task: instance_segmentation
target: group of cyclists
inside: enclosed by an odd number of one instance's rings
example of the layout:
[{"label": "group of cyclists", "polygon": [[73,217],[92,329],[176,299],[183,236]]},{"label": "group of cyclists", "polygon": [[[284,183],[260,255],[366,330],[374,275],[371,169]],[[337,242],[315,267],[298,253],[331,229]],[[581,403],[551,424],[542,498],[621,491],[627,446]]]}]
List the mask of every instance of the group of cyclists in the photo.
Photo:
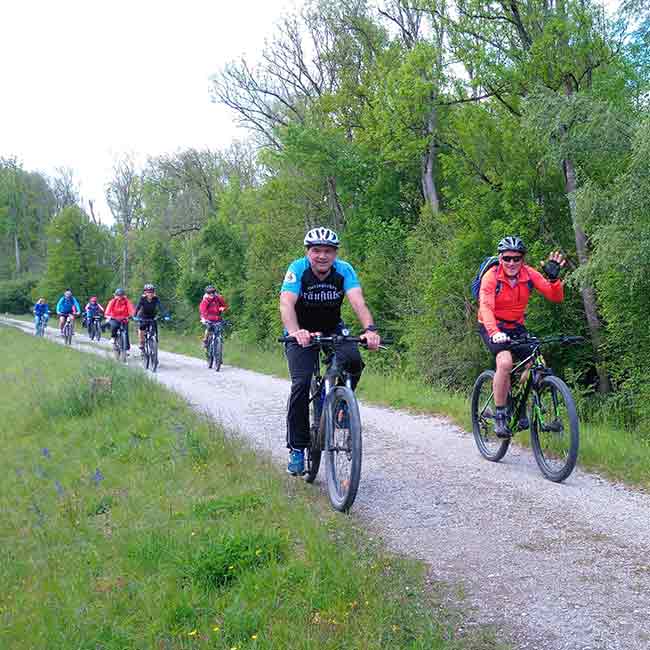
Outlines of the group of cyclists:
[{"label": "group of cyclists", "polygon": [[[56,304],[55,312],[59,322],[59,329],[62,336],[67,320],[81,316],[91,338],[91,327],[95,319],[106,319],[101,326],[102,330],[110,329],[112,342],[115,346],[117,332],[121,325],[134,318],[138,323],[138,341],[140,350],[144,350],[144,332],[152,321],[157,335],[156,319],[160,316],[169,317],[169,313],[163,306],[153,284],[147,282],[136,305],[131,302],[123,288],[117,288],[105,308],[98,302],[97,296],[91,296],[83,310],[71,289],[67,288]],[[212,284],[206,286],[204,296],[199,306],[200,322],[207,327],[204,342],[209,328],[223,320],[223,313],[228,309],[228,305]],[[50,317],[49,306],[45,299],[40,297],[33,308],[35,329],[37,334]],[[131,348],[127,329],[127,349]]]},{"label": "group of cyclists", "polygon": [[[340,243],[337,233],[325,226],[309,229],[304,238],[305,255],[289,264],[280,289],[279,309],[286,336],[293,337],[285,346],[291,382],[287,419],[288,472],[297,477],[305,471],[305,449],[310,445],[309,392],[317,348],[311,345],[315,335],[329,336],[341,334],[346,329],[341,317],[341,307],[346,296],[362,328],[361,339],[369,351],[377,350],[382,339],[364,298],[360,282],[353,267],[337,257]],[[564,297],[563,284],[559,276],[567,261],[560,252],[554,251],[540,264],[541,272],[526,263],[527,247],[518,236],[506,236],[498,242],[496,255],[483,265],[476,280],[478,301],[478,333],[495,360],[496,368],[493,384],[495,403],[494,431],[499,438],[508,438],[513,434],[507,427],[507,400],[513,357],[525,359],[526,347],[511,347],[511,340],[525,334],[525,312],[532,292],[536,290],[552,302],[561,302]],[[153,284],[146,284],[137,305],[133,305],[120,287],[104,310],[93,295],[83,311],[87,320],[103,314],[113,338],[121,322],[133,317],[152,319],[163,310]],[[206,327],[203,340],[205,346],[211,324],[220,322],[228,306],[213,285],[207,285],[199,307],[201,323]],[[336,364],[348,370],[354,388],[361,377],[363,365],[357,344],[336,347]],[[79,303],[68,288],[56,304],[56,312],[62,330],[67,317],[81,313]],[[34,307],[36,320],[49,315],[47,303],[41,298]],[[139,343],[142,348],[145,325],[140,324]]]}]

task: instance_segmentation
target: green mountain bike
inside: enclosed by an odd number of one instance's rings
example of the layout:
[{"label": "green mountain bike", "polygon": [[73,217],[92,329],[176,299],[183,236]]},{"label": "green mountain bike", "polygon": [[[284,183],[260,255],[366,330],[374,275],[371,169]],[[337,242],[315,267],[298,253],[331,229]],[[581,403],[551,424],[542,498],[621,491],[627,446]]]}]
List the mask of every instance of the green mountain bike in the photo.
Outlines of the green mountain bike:
[{"label": "green mountain bike", "polygon": [[[530,441],[535,459],[543,475],[551,481],[562,482],[572,473],[577,461],[579,446],[579,421],[573,396],[568,386],[546,364],[541,352],[542,347],[550,344],[573,345],[584,341],[584,337],[572,336],[551,336],[542,339],[529,335],[512,340],[511,347],[526,346],[526,356],[511,370],[511,390],[508,397],[508,416],[507,427],[512,434],[530,428]],[[495,371],[486,369],[479,376],[474,385],[471,400],[471,413],[474,439],[481,455],[490,461],[498,462],[505,456],[512,438],[498,438],[494,432],[494,422],[496,410],[492,385]]]}]

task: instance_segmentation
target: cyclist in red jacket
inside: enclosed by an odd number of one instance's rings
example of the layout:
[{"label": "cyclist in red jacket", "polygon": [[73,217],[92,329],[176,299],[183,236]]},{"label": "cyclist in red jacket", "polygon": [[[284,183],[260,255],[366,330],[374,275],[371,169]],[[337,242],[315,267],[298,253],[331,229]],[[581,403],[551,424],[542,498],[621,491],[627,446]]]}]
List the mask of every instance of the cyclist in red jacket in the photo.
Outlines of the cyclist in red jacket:
[{"label": "cyclist in red jacket", "polygon": [[205,348],[210,325],[222,321],[222,314],[229,308],[222,296],[218,294],[216,288],[211,284],[206,286],[204,295],[199,307],[201,323],[206,326],[204,334],[203,343]]},{"label": "cyclist in red jacket", "polygon": [[[135,308],[126,295],[124,289],[118,287],[114,294],[114,298],[109,301],[105,311],[105,316],[108,320],[111,331],[111,335],[112,343],[115,344],[117,330],[122,322],[128,322],[129,318],[134,316],[135,312]],[[127,350],[131,348],[128,335],[128,326],[127,328]]]}]

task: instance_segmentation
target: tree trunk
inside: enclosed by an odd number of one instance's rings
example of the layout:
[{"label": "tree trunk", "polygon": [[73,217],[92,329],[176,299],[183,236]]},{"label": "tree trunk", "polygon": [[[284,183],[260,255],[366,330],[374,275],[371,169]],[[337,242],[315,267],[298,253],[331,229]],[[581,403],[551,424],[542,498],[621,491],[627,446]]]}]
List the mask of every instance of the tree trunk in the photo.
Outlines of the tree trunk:
[{"label": "tree trunk", "polygon": [[341,205],[336,186],[336,178],[333,176],[328,176],[326,181],[328,193],[328,200],[332,214],[334,218],[334,224],[337,231],[341,230],[345,221],[344,213]]},{"label": "tree trunk", "polygon": [[421,182],[423,195],[425,200],[429,205],[434,213],[439,211],[440,205],[434,177],[434,170],[436,159],[436,151],[437,147],[435,142],[436,114],[435,108],[432,108],[431,112],[427,121],[427,132],[429,139],[427,150],[422,159],[422,165]]},{"label": "tree trunk", "polygon": [[128,242],[127,233],[124,233],[123,253],[122,268],[122,286],[126,291],[127,283],[127,275],[128,253]]},{"label": "tree trunk", "polygon": [[[599,319],[595,292],[593,286],[584,286],[581,290],[582,300],[593,346],[596,353],[595,362],[599,380],[598,391],[602,394],[610,392],[611,387],[606,370],[603,366],[600,357],[600,348],[602,341],[601,331],[602,327]],[[565,182],[565,189],[569,203],[571,217],[575,237],[576,249],[580,266],[586,265],[589,261],[587,239],[584,231],[578,222],[576,198],[575,194],[577,187],[574,163],[569,159],[565,159],[563,163]]]},{"label": "tree trunk", "polygon": [[21,267],[21,257],[17,231],[15,234],[14,232],[15,254],[16,276],[19,276],[22,270]]}]

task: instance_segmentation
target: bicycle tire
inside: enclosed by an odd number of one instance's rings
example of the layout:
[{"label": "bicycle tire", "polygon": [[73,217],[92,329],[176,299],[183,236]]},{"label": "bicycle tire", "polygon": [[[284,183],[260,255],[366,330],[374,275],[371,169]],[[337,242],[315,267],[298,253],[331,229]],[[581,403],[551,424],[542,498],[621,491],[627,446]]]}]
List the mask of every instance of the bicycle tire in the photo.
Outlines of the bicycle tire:
[{"label": "bicycle tire", "polygon": [[142,360],[143,366],[145,370],[149,369],[150,361],[149,342],[147,337],[145,336],[144,344],[142,351]]},{"label": "bicycle tire", "polygon": [[127,334],[126,329],[123,329],[120,334],[120,359],[123,363],[127,363]]},{"label": "bicycle tire", "polygon": [[64,330],[64,340],[66,345],[71,345],[72,339],[72,327],[70,322],[69,321],[65,323]]},{"label": "bicycle tire", "polygon": [[208,339],[206,347],[206,357],[209,370],[212,369],[214,361],[214,335],[211,333],[208,334]]},{"label": "bicycle tire", "polygon": [[223,349],[223,341],[220,335],[215,335],[214,354],[214,370],[218,373],[222,365]]},{"label": "bicycle tire", "polygon": [[320,403],[320,395],[316,395],[316,391],[320,392],[317,380],[312,378],[310,389],[310,446],[305,450],[306,454],[306,471],[304,476],[306,483],[313,483],[318,473],[320,466],[322,454],[322,436],[323,426],[322,409]]},{"label": "bicycle tire", "polygon": [[[473,388],[471,400],[471,414],[473,434],[477,448],[483,457],[492,462],[498,462],[506,455],[512,439],[508,438],[503,439],[497,438],[492,429],[494,421],[493,417],[483,415],[489,410],[488,403],[481,407],[481,391],[488,382],[490,391],[492,390],[492,384],[495,373],[493,370],[486,370],[478,376]],[[495,406],[492,396],[492,406],[490,410],[494,413]]]},{"label": "bicycle tire", "polygon": [[[557,394],[561,395],[566,409],[566,416],[569,427],[568,437],[565,438],[568,445],[566,457],[559,467],[552,465],[551,450],[545,451],[546,445],[541,442],[541,434],[546,432],[542,431],[539,419],[540,415],[533,406],[530,419],[531,429],[531,443],[535,459],[544,477],[554,482],[562,482],[571,474],[576,465],[579,448],[579,420],[574,400],[571,391],[564,381],[553,375],[544,376],[534,390],[540,400],[545,389],[549,390],[557,414]],[[558,449],[559,436],[555,435],[555,440],[551,442],[550,447]],[[560,431],[550,431],[550,433],[565,433],[564,429]]]},{"label": "bicycle tire", "polygon": [[159,364],[158,357],[158,345],[157,338],[153,335],[150,340],[150,368],[152,372],[156,372]]},{"label": "bicycle tire", "polygon": [[[329,498],[334,509],[343,512],[347,512],[353,504],[357,495],[361,473],[362,451],[361,421],[356,398],[352,390],[346,386],[337,386],[328,396],[324,408],[326,412],[325,422],[326,428],[327,482]],[[343,402],[347,404],[348,427],[340,428],[341,432],[347,430],[349,434],[337,434],[336,419],[338,405]],[[342,450],[338,443],[342,441],[339,435],[346,436],[344,447],[346,458],[349,462],[349,478],[343,478],[336,462],[341,458]]]}]

